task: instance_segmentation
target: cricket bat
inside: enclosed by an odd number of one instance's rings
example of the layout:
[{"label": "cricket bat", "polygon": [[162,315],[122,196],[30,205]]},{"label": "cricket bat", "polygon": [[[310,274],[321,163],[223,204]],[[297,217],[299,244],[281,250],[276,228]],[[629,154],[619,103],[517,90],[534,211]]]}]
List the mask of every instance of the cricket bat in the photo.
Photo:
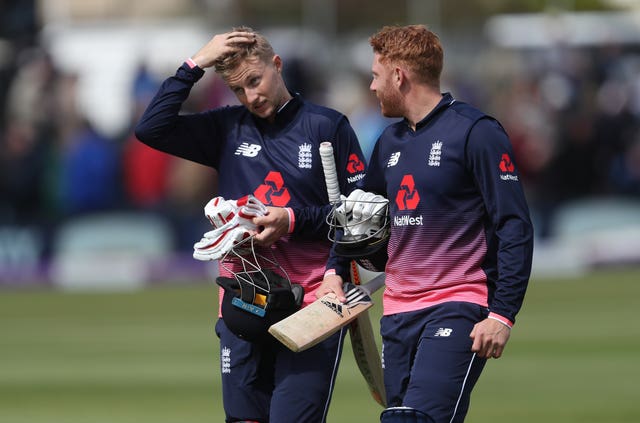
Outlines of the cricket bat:
[{"label": "cricket bat", "polygon": [[349,283],[345,284],[345,295],[347,299],[346,303],[340,302],[334,293],[330,293],[320,298],[302,309],[282,320],[270,326],[269,333],[294,352],[301,352],[316,345],[329,337],[353,321],[374,305],[371,299],[371,294],[384,285],[384,274],[380,274],[366,284],[358,286]]},{"label": "cricket bat", "polygon": [[[373,329],[368,311],[366,311],[358,316],[355,320],[350,323],[349,328],[350,339],[354,356],[359,369],[366,382],[370,392],[375,401],[386,408],[386,396],[383,378],[383,372],[380,354],[377,346]],[[351,277],[353,284],[360,285],[362,280],[361,269],[356,262],[352,260],[351,265]]]},{"label": "cricket bat", "polygon": [[[374,400],[386,408],[386,398],[380,354],[376,344],[369,314],[366,310],[350,323],[349,330],[353,353],[360,371],[365,380]],[[330,202],[337,203],[340,199],[340,192],[337,172],[331,143],[325,142],[320,145],[319,152],[325,176],[325,181]],[[350,264],[350,274],[352,282],[358,286],[362,283],[361,269],[353,259]]]},{"label": "cricket bat", "polygon": [[[369,313],[366,309],[355,319],[350,323],[349,330],[353,353],[360,371],[365,380],[374,400],[386,408],[386,399],[380,354],[376,344]],[[319,151],[324,172],[329,201],[334,204],[340,201],[340,191],[332,144],[324,141],[320,146]],[[360,266],[353,260],[350,264],[350,274],[352,282],[357,286],[362,283],[362,274]]]},{"label": "cricket bat", "polygon": [[[269,332],[292,351],[297,352],[310,348],[332,335],[347,324],[349,328],[353,352],[360,371],[363,376],[374,399],[386,408],[386,399],[382,375],[381,359],[375,340],[368,310],[372,306],[371,295],[384,285],[384,273],[378,274],[366,284],[362,284],[363,276],[361,268],[352,260],[350,274],[353,284],[345,284],[346,304],[339,303],[335,294],[328,294],[301,310],[271,326]],[[321,143],[320,154],[323,167],[329,200],[332,204],[340,201],[340,192],[332,145],[328,143]]]}]

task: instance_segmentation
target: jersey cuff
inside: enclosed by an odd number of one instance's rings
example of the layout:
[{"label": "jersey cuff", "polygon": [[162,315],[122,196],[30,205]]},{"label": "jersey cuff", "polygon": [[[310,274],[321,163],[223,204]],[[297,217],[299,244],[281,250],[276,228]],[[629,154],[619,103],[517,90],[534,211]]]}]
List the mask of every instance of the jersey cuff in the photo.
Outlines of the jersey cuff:
[{"label": "jersey cuff", "polygon": [[185,62],[189,67],[190,68],[192,69],[199,66],[194,62],[192,58],[187,58],[185,61]]},{"label": "jersey cuff", "polygon": [[329,275],[336,275],[336,270],[332,268],[333,269],[327,269],[324,274],[325,277]]},{"label": "jersey cuff", "polygon": [[495,313],[490,312],[488,318],[496,320],[500,322],[505,325],[511,329],[513,326],[513,322]]},{"label": "jersey cuff", "polygon": [[289,219],[288,229],[288,233],[292,233],[294,229],[295,223],[295,215],[292,209],[290,208],[285,208],[286,212],[287,211]]}]

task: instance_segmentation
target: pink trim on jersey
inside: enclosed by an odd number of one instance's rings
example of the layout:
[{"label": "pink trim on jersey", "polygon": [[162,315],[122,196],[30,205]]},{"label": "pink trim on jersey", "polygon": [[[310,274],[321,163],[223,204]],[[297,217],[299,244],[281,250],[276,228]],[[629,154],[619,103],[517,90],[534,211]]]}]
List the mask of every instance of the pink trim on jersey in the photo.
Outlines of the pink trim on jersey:
[{"label": "pink trim on jersey", "polygon": [[403,228],[393,231],[389,243],[389,260],[386,267],[386,289],[383,296],[384,315],[413,311],[452,301],[461,301],[474,303],[484,307],[488,307],[488,289],[486,275],[481,267],[486,251],[486,245],[483,233],[479,233],[475,238],[469,238],[465,224],[462,220],[459,225],[453,225],[440,232],[429,227]]},{"label": "pink trim on jersey", "polygon": [[446,302],[457,301],[474,303],[484,307],[488,306],[487,300],[488,292],[486,284],[481,282],[475,283],[453,285],[423,292],[414,296],[410,296],[404,293],[398,293],[388,286],[390,281],[394,280],[393,276],[387,274],[386,278],[387,284],[383,297],[384,309],[384,315],[388,315],[413,311],[422,309]]},{"label": "pink trim on jersey", "polygon": [[292,233],[294,229],[295,223],[295,215],[292,209],[290,208],[285,208],[286,212],[287,211],[289,219],[288,232],[288,233]]},{"label": "pink trim on jersey", "polygon": [[492,312],[491,311],[488,317],[489,318],[496,320],[511,328],[513,327],[514,323],[508,319],[502,316]]},{"label": "pink trim on jersey", "polygon": [[187,58],[189,59],[186,59],[185,63],[192,69],[198,66],[191,58]]}]

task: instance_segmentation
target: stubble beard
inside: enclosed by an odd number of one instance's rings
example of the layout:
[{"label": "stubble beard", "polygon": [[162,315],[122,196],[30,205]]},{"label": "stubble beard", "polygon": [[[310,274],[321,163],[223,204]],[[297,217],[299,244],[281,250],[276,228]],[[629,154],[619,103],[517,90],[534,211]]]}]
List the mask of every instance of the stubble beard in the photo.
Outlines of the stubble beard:
[{"label": "stubble beard", "polygon": [[395,91],[391,91],[381,96],[379,92],[378,98],[381,106],[381,111],[383,116],[391,118],[402,117],[401,106],[401,97],[399,93]]}]

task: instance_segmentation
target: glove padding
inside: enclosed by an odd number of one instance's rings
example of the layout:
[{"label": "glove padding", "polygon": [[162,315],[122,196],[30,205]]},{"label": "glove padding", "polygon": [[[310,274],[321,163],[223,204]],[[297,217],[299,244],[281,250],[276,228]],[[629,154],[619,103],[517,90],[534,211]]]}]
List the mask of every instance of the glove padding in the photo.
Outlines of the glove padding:
[{"label": "glove padding", "polygon": [[215,197],[206,204],[204,210],[205,215],[214,227],[214,229],[205,233],[200,241],[194,244],[193,258],[203,261],[219,259],[229,252],[233,247],[251,236],[257,228],[252,221],[253,217],[263,216],[268,212],[265,205],[252,195],[248,195],[236,200],[226,200],[222,197]]},{"label": "glove padding", "polygon": [[236,213],[238,207],[236,200],[225,200],[222,196],[217,196],[212,199],[205,205],[204,210],[205,217],[208,219],[214,228],[220,228],[231,220],[232,220]]},{"label": "glove padding", "polygon": [[336,208],[335,213],[336,218],[344,229],[343,240],[356,240],[377,234],[381,228],[385,221],[388,203],[388,199],[380,195],[370,192],[366,192],[360,189],[357,189],[350,193],[348,197],[341,195],[341,204]]}]

